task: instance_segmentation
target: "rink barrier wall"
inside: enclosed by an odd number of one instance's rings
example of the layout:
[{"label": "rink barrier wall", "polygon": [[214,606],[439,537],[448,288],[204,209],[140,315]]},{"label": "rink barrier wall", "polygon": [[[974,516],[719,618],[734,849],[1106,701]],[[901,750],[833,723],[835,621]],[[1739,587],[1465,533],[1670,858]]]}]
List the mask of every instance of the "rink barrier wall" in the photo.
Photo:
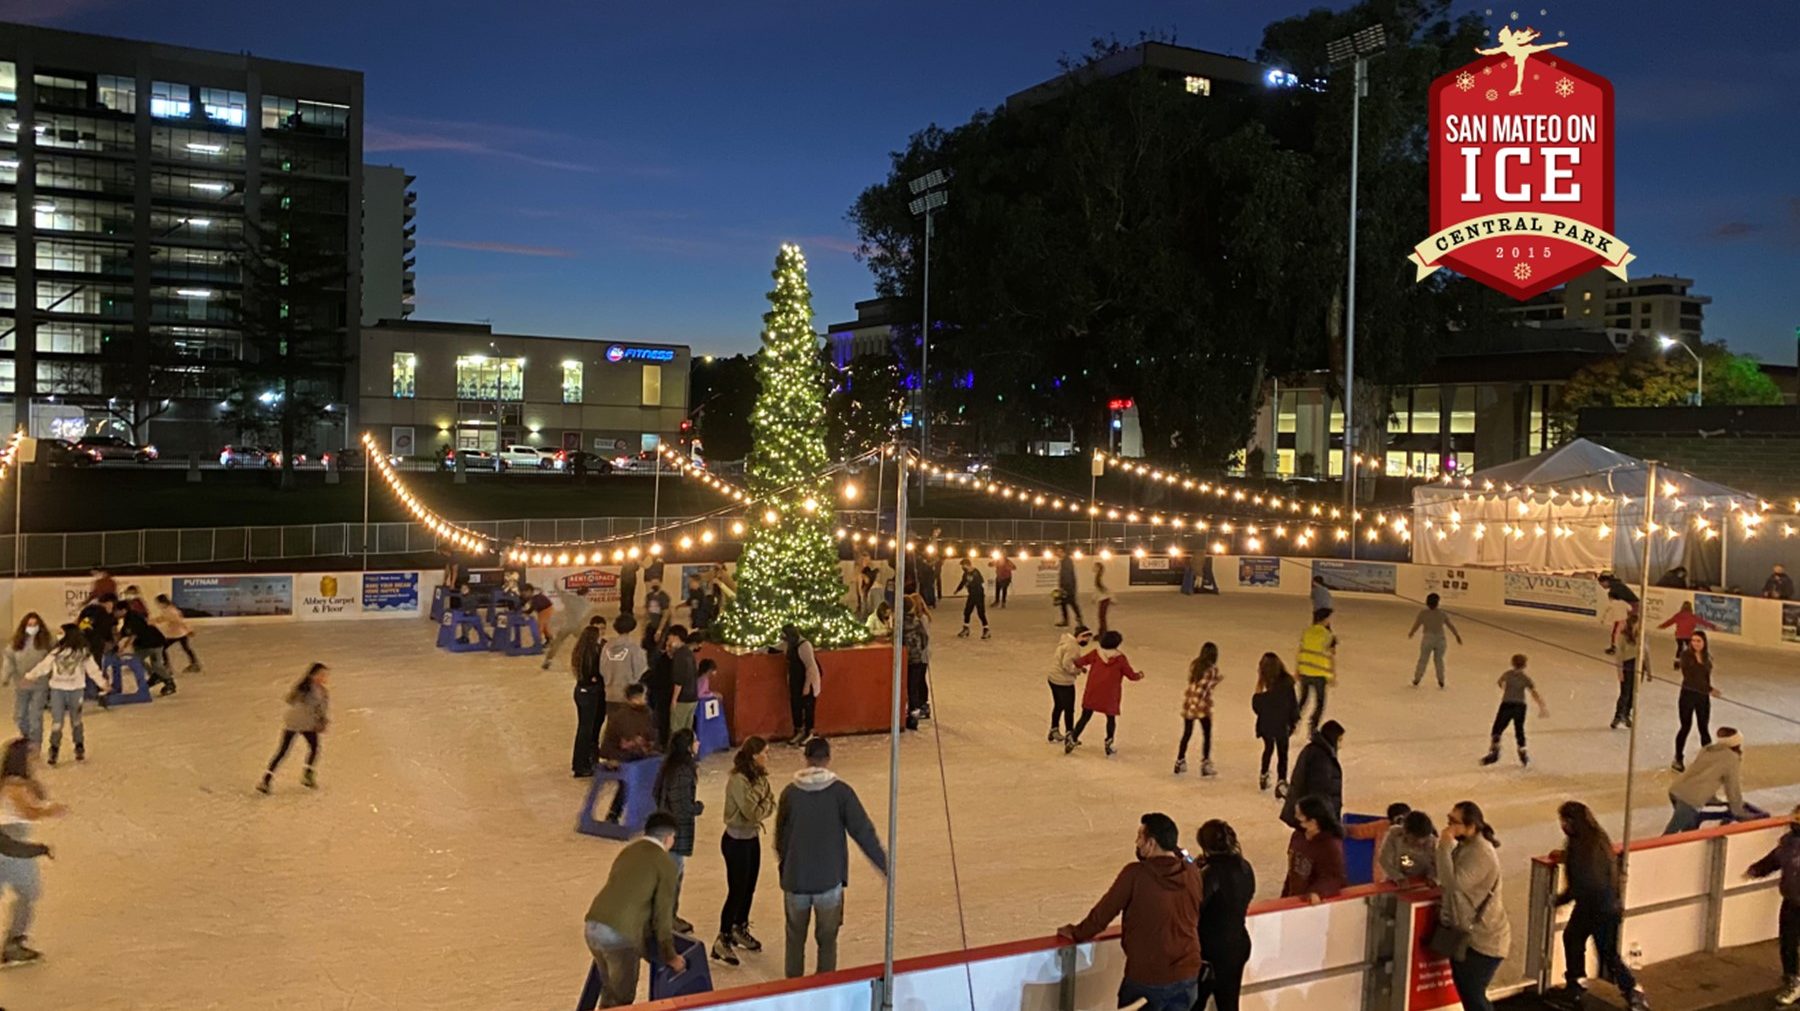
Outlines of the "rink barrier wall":
[{"label": "rink barrier wall", "polygon": [[[1632,842],[1624,900],[1625,917],[1620,938],[1620,952],[1632,965],[1647,964],[1773,939],[1778,935],[1779,875],[1746,882],[1743,871],[1770,851],[1788,830],[1787,817],[1737,823]],[[1561,981],[1565,963],[1561,938],[1572,906],[1557,908],[1553,899],[1564,883],[1560,853],[1533,857],[1528,895],[1528,932],[1525,975],[1544,989]],[[1592,972],[1596,965],[1590,944],[1588,967]]]},{"label": "rink barrier wall", "polygon": [[[1355,887],[1311,907],[1300,899],[1279,899],[1252,904],[1248,921],[1253,951],[1246,973],[1243,1006],[1250,1011],[1275,1011],[1297,1007],[1361,1008],[1365,1011],[1425,1011],[1446,1005],[1406,1001],[1407,960],[1393,954],[1413,948],[1395,911],[1410,902],[1435,907],[1436,892],[1384,884]],[[973,1007],[979,1011],[1068,1011],[1113,1007],[1125,963],[1117,929],[1112,927],[1091,941],[1077,943],[1052,935],[896,960],[894,1008],[951,1011]],[[731,1011],[870,1011],[879,1007],[882,965],[874,964],[789,980],[779,980],[635,1005],[644,1011],[727,1009]]]}]

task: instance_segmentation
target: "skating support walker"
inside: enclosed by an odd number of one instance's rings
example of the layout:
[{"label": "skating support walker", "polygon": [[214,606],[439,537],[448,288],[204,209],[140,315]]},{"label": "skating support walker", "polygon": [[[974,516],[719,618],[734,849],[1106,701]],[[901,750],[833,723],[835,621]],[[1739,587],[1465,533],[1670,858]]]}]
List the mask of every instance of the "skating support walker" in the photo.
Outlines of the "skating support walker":
[{"label": "skating support walker", "polygon": [[[103,674],[110,682],[110,690],[105,700],[109,706],[148,703],[154,700],[148,684],[148,675],[141,659],[133,655],[122,655],[113,652],[107,656],[102,666]],[[128,668],[135,679],[135,689],[128,692],[124,690],[124,672]],[[87,697],[98,697],[91,684],[86,691]]]},{"label": "skating support walker", "polygon": [[[655,809],[653,790],[655,778],[661,763],[660,755],[610,766],[607,762],[597,764],[575,829],[580,833],[627,841],[640,834],[648,817]],[[605,811],[595,811],[603,799],[610,804],[610,794],[605,788],[606,783],[615,783],[624,796],[623,809],[619,821],[605,821]]]},{"label": "skating support walker", "polygon": [[478,611],[466,610],[447,610],[439,622],[437,644],[439,648],[455,653],[489,650],[490,636]]},{"label": "skating support walker", "polygon": [[729,731],[724,713],[722,699],[713,695],[701,695],[695,717],[695,728],[700,750],[698,756],[702,758],[713,753],[728,750],[731,745]]},{"label": "skating support walker", "polygon": [[[674,935],[674,945],[687,964],[682,973],[676,974],[654,957],[650,957],[650,1000],[655,1001],[675,997],[709,993],[713,990],[706,950],[697,939],[679,933]],[[596,1011],[602,991],[603,978],[597,964],[590,964],[576,1011]]]},{"label": "skating support walker", "polygon": [[544,645],[537,622],[533,617],[516,611],[502,610],[496,616],[490,649],[504,653],[508,656],[529,656],[542,654]]}]

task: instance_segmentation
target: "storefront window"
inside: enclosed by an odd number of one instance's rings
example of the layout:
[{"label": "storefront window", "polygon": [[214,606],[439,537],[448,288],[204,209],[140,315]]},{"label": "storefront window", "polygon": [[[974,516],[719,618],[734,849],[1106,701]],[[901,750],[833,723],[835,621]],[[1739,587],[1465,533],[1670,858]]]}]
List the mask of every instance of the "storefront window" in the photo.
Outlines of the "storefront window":
[{"label": "storefront window", "polygon": [[416,355],[409,352],[395,352],[393,356],[392,375],[392,397],[413,399],[416,395]]},{"label": "storefront window", "polygon": [[463,400],[523,401],[523,371],[525,362],[524,358],[497,358],[484,355],[464,355],[456,358],[457,396]]},{"label": "storefront window", "polygon": [[583,402],[583,367],[581,362],[569,360],[562,362],[562,402],[566,404],[579,404]]},{"label": "storefront window", "polygon": [[653,365],[644,365],[642,371],[641,406],[661,406],[661,366]]}]

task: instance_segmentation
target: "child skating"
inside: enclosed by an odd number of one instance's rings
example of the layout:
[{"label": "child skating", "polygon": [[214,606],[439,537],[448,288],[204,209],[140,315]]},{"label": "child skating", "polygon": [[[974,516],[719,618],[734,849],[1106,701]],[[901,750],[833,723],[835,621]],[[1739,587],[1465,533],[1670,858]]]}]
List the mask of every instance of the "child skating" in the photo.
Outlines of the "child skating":
[{"label": "child skating", "polygon": [[1109,618],[1114,602],[1113,598],[1105,582],[1105,562],[1097,561],[1094,565],[1094,586],[1097,600],[1098,626],[1100,634],[1104,635],[1109,629]]},{"label": "child skating", "polygon": [[285,757],[295,735],[304,737],[308,750],[301,783],[308,788],[317,788],[315,769],[319,747],[319,735],[324,732],[328,724],[329,690],[329,669],[323,663],[314,663],[286,696],[287,708],[279,747],[257,787],[258,792],[268,794],[271,789],[272,776]]},{"label": "child skating", "polygon": [[1116,719],[1119,715],[1123,680],[1142,680],[1145,675],[1132,667],[1127,657],[1118,650],[1124,638],[1117,630],[1110,630],[1100,636],[1098,649],[1082,656],[1076,662],[1088,671],[1088,682],[1083,695],[1083,713],[1064,743],[1066,755],[1081,745],[1080,736],[1096,711],[1106,716],[1105,754],[1110,757],[1115,754]]},{"label": "child skating", "polygon": [[986,639],[990,638],[990,632],[986,610],[985,589],[985,578],[979,568],[968,557],[960,561],[961,579],[954,593],[966,590],[967,594],[963,614],[963,622],[958,637],[968,637],[970,633],[969,620],[972,614],[978,615],[982,626],[981,638]]},{"label": "child skating", "polygon": [[1222,679],[1218,667],[1218,647],[1210,641],[1203,644],[1198,655],[1190,664],[1188,681],[1184,696],[1182,713],[1184,726],[1173,774],[1184,774],[1187,769],[1187,749],[1197,721],[1202,732],[1202,752],[1201,775],[1205,777],[1216,776],[1216,770],[1211,759],[1212,741],[1212,715],[1214,691]]},{"label": "child skating", "polygon": [[1549,718],[1548,708],[1525,669],[1528,659],[1524,654],[1514,654],[1511,659],[1512,667],[1500,676],[1496,684],[1502,689],[1503,696],[1492,727],[1490,750],[1482,760],[1482,765],[1492,765],[1499,760],[1501,736],[1508,723],[1513,724],[1520,765],[1529,766],[1525,725],[1527,713],[1526,695],[1536,702],[1541,718]]}]

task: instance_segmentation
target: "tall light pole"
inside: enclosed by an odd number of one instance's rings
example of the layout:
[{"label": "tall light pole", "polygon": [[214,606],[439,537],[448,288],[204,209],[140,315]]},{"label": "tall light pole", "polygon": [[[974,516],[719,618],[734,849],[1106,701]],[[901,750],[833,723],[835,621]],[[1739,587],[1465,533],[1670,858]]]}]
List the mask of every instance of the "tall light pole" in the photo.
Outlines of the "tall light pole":
[{"label": "tall light pole", "polygon": [[1697,368],[1696,387],[1693,399],[1694,406],[1703,406],[1704,364],[1703,359],[1686,343],[1664,335],[1658,335],[1658,342],[1661,348],[1666,350],[1672,347],[1680,347],[1685,351],[1695,360]]},{"label": "tall light pole", "polygon": [[1353,67],[1353,98],[1352,147],[1350,161],[1344,393],[1344,440],[1342,459],[1345,476],[1346,505],[1351,511],[1356,508],[1357,471],[1355,463],[1354,373],[1356,318],[1356,254],[1359,150],[1360,146],[1360,101],[1367,89],[1367,60],[1385,47],[1385,32],[1382,26],[1374,25],[1327,44],[1327,59],[1334,68],[1350,63]]},{"label": "tall light pole", "polygon": [[924,228],[920,368],[916,415],[919,426],[921,493],[923,498],[925,468],[923,464],[929,460],[929,423],[928,384],[930,324],[929,305],[930,281],[930,245],[934,230],[934,214],[947,204],[947,194],[944,190],[949,180],[948,175],[941,169],[934,170],[909,182],[909,188],[914,197],[909,203],[909,212],[924,219]]}]

